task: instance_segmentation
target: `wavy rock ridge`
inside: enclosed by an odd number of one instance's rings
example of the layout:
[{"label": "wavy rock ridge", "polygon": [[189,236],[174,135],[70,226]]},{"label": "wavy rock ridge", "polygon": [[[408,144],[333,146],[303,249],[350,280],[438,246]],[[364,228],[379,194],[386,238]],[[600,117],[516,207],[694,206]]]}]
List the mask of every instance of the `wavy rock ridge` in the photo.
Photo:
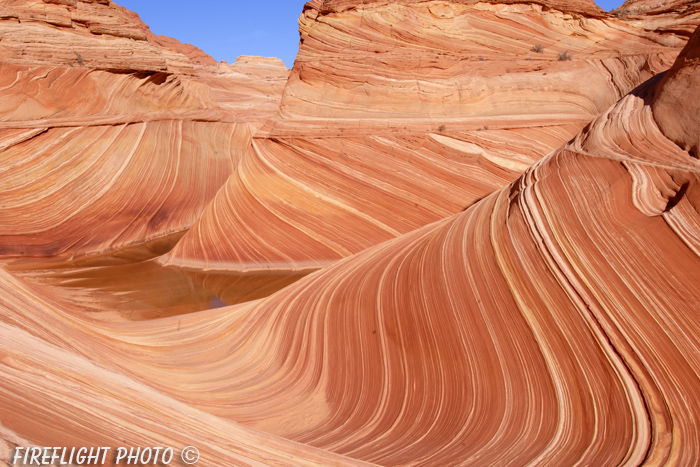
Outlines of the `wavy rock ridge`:
[{"label": "wavy rock ridge", "polygon": [[[8,177],[0,203],[10,236],[0,258],[0,452],[6,460],[16,445],[195,444],[203,454],[199,465],[500,465],[692,466],[700,463],[699,354],[700,180],[696,94],[700,69],[700,28],[688,37],[681,34],[698,16],[677,13],[659,34],[581,4],[570,7],[573,21],[594,19],[622,31],[621,44],[671,41],[656,51],[617,62],[628,83],[603,97],[578,90],[560,98],[600,103],[563,122],[557,116],[516,105],[510,114],[492,116],[497,127],[477,130],[493,107],[454,117],[455,130],[424,129],[430,114],[397,124],[393,117],[338,116],[326,125],[289,99],[299,89],[304,47],[284,91],[279,114],[254,133],[266,113],[248,107],[257,98],[269,104],[276,77],[262,87],[251,88],[260,59],[242,59],[233,70],[192,64],[196,75],[173,74],[115,77],[146,80],[143,93],[165,91],[188,80],[196,91],[159,112],[82,111],[82,101],[63,95],[75,115],[57,115],[46,105],[40,119],[26,117],[36,110],[22,104],[7,123],[0,161]],[[421,8],[471,8],[466,14],[498,24],[493,3],[364,1],[357,9],[342,1],[308,3],[305,12],[321,25],[359,14],[383,16],[386,7],[409,25],[421,19]],[[242,299],[238,305],[200,311],[184,297],[205,292],[188,282],[166,316],[133,307],[140,277],[144,297],[185,279],[182,273]],[[151,222],[154,206],[169,206],[164,186],[191,195],[215,184],[208,202],[180,202],[162,213],[163,228]],[[550,73],[582,73],[603,63],[592,58],[547,64]],[[94,229],[97,206],[140,209]],[[531,15],[538,4],[502,4],[505,13]],[[378,114],[407,97],[398,85],[397,95],[377,102]],[[286,287],[277,290],[259,277],[277,269]],[[226,169],[214,169],[208,158],[224,148]],[[176,238],[157,244],[153,232],[175,232]],[[219,274],[202,278],[195,271],[219,266]],[[46,206],[48,198],[67,211],[59,216]],[[167,179],[159,167],[190,177]],[[50,87],[38,103],[62,95]],[[672,50],[687,37],[687,44],[674,61]],[[116,283],[101,279],[117,272],[126,279]],[[651,77],[653,69],[667,63],[671,70]],[[336,67],[344,61],[328,59],[316,65]],[[235,113],[236,93],[248,95]],[[567,15],[554,6],[541,14]],[[195,172],[205,166],[221,178]],[[35,81],[30,71],[14,80]],[[244,293],[233,290],[239,280],[246,284]],[[398,65],[378,68],[389,75]],[[523,77],[513,73],[513,90]],[[261,284],[265,292],[247,296]],[[153,183],[156,173],[168,182]]]},{"label": "wavy rock ridge", "polygon": [[70,258],[103,255],[129,247],[145,245],[156,253],[166,251],[193,223],[231,173],[248,144],[256,126],[277,108],[286,72],[281,63],[266,63],[261,67],[244,64],[207,66],[192,62],[185,55],[147,40],[154,36],[136,15],[110,2],[50,2],[13,0],[4,4],[0,30],[2,69],[0,76],[0,192],[0,257]]},{"label": "wavy rock ridge", "polygon": [[346,2],[308,2],[300,19],[301,48],[283,95],[279,116],[266,124],[240,162],[237,170],[194,227],[170,254],[165,264],[196,270],[241,271],[314,269],[458,212],[519,176],[524,169],[575,135],[585,125],[641,82],[668,68],[690,34],[684,29],[700,22],[697,12],[666,17],[664,31],[649,30],[598,10],[593,4],[562,4],[474,2],[371,2],[350,5]]}]

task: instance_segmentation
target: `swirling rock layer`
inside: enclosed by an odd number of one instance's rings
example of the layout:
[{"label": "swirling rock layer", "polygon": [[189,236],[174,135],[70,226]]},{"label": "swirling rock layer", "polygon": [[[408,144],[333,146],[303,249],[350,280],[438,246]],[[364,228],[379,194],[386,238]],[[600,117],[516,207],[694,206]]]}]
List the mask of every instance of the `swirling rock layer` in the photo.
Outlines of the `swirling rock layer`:
[{"label": "swirling rock layer", "polygon": [[[599,117],[569,144],[533,166],[515,182],[458,214],[360,253],[307,278],[262,301],[142,324],[86,320],[79,308],[3,272],[3,327],[22,337],[25,329],[51,343],[54,356],[71,352],[140,382],[139,388],[158,387],[162,397],[178,399],[216,416],[213,420],[229,419],[352,458],[384,465],[695,465],[700,459],[696,387],[699,373],[697,315],[698,279],[691,272],[700,268],[699,162],[658,130],[650,106],[657,81],[652,81]],[[12,377],[3,387],[6,402],[17,397],[16,374],[31,369],[10,359],[4,371]],[[15,422],[8,427],[22,437],[32,434],[31,428]],[[15,360],[20,343],[9,340],[2,347]]]},{"label": "swirling rock layer", "polygon": [[278,106],[287,71],[280,62],[245,60],[233,66],[195,64],[177,50],[179,42],[163,48],[136,15],[110,2],[49,2],[13,0],[4,4],[0,30],[0,194],[0,258],[66,259],[104,255],[128,248],[143,247],[142,258],[166,252],[194,222],[234,170],[260,121],[271,116]]},{"label": "swirling rock layer", "polygon": [[192,269],[229,271],[314,269],[457,212],[519,176],[525,168],[571,138],[589,122],[641,82],[669,67],[689,34],[684,28],[700,23],[700,15],[693,12],[666,18],[664,32],[656,32],[605,13],[593,5],[520,3],[420,1],[398,2],[370,1],[357,5],[344,2],[308,2],[300,19],[301,48],[285,89],[278,117],[267,123],[255,136],[252,146],[239,163],[238,169],[192,229],[173,250],[164,264]]},{"label": "swirling rock layer", "polygon": [[[603,65],[616,84],[597,94],[584,85],[558,95],[563,111],[554,113],[534,91],[530,109],[518,89],[520,72],[493,74],[510,87],[481,110],[455,110],[450,122],[433,129],[432,110],[400,120],[410,92],[397,84],[396,95],[376,102],[377,118],[328,86],[308,86],[348,115],[329,120],[304,114],[306,103],[294,104],[307,49],[303,49],[277,116],[270,118],[283,72],[274,61],[246,58],[233,65],[192,65],[192,76],[171,70],[147,74],[9,61],[10,76],[2,75],[5,108],[0,129],[0,460],[7,461],[14,446],[197,445],[202,455],[199,465],[570,466],[694,466],[700,464],[700,277],[700,170],[696,106],[700,32],[682,34],[697,16],[667,14],[667,28],[660,34],[604,14],[582,3],[568,12],[542,8],[542,16],[621,31],[613,50],[656,41],[660,49],[618,59],[600,51],[569,69],[593,80]],[[394,40],[433,34],[425,9],[439,19],[462,7],[479,27],[501,27],[534,15],[538,4],[366,1],[354,9],[341,1],[308,4],[303,17],[342,30],[340,19],[356,18],[356,36],[375,30]],[[95,85],[94,102],[72,95],[71,80],[99,78],[113,89]],[[564,74],[573,60],[548,64],[550,72]],[[404,25],[386,35],[377,18]],[[688,43],[674,62],[671,51],[688,36]],[[637,83],[672,61],[671,70]],[[514,97],[511,113],[498,105]],[[399,66],[387,58],[387,77]],[[57,2],[71,12],[78,2]],[[342,66],[342,58],[317,65]]]}]

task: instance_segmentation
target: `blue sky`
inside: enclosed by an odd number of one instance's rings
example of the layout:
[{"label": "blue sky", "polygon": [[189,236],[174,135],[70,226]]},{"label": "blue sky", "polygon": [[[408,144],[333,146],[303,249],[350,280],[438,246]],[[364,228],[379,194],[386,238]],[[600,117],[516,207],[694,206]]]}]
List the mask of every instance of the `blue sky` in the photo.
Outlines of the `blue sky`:
[{"label": "blue sky", "polygon": [[237,56],[246,55],[274,56],[282,59],[289,69],[292,65],[298,50],[298,19],[307,0],[186,0],[112,0],[116,3],[136,12],[155,34],[173,37],[184,43],[190,43],[200,48],[218,61],[225,60],[230,63],[234,62]]},{"label": "blue sky", "polygon": [[620,1],[621,0],[596,0],[595,3],[601,8],[606,11],[610,11],[617,8],[618,7],[624,3],[624,0]]},{"label": "blue sky", "polygon": [[[239,55],[255,55],[280,57],[290,69],[298,50],[298,25],[297,20],[302,11],[305,0],[268,0],[262,1],[236,0],[124,0],[115,0],[116,3],[136,12],[155,34],[173,37],[184,43],[192,43],[219,61],[224,60],[232,64]],[[596,4],[608,11],[622,4],[622,0],[598,0]]]}]

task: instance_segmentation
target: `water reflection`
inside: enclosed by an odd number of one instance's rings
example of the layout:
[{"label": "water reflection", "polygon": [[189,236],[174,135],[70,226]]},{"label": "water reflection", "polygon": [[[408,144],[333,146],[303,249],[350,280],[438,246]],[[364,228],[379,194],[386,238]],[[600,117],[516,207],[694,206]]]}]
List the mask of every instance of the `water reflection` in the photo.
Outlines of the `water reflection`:
[{"label": "water reflection", "polygon": [[208,309],[212,309],[221,308],[227,306],[227,304],[221,300],[218,296],[214,296],[210,301],[208,308]]},{"label": "water reflection", "polygon": [[265,297],[293,283],[306,275],[311,271],[297,272],[216,273],[203,273],[162,266],[153,259],[132,263],[96,265],[63,264],[59,265],[14,265],[13,272],[29,282],[52,288],[66,299],[78,305],[93,316],[114,319],[115,314],[127,320],[145,320],[178,315],[240,303]]}]

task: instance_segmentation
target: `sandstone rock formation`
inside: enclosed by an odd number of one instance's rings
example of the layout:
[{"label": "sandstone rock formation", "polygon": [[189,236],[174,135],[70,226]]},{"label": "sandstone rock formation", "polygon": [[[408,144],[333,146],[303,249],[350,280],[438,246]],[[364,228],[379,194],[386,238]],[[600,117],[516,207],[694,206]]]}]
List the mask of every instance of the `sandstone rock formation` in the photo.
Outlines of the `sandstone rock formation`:
[{"label": "sandstone rock formation", "polygon": [[664,75],[657,86],[658,90],[655,95],[652,107],[657,121],[664,134],[696,158],[700,157],[700,112],[700,102],[694,93],[700,84],[700,76],[697,72],[700,61],[700,33],[696,30],[687,48],[682,52],[669,72]]},{"label": "sandstone rock formation", "polygon": [[[700,35],[693,7],[629,19],[609,15],[584,2],[314,1],[306,5],[301,21],[303,48],[281,96],[285,72],[277,61],[243,57],[233,66],[197,64],[176,50],[153,43],[135,17],[105,0],[88,3],[115,35],[22,20],[37,11],[77,13],[83,2],[59,0],[8,2],[0,27],[59,30],[65,51],[81,40],[141,42],[150,55],[168,57],[164,71],[68,65],[36,51],[27,58],[17,49],[21,34],[1,43],[0,143],[0,464],[16,446],[198,446],[202,465],[569,466],[692,466],[700,464],[700,277],[700,171],[697,110]],[[531,40],[525,28],[551,40],[536,61],[516,58]],[[447,82],[467,93],[481,82],[490,92],[466,100],[449,96]],[[575,57],[560,61],[548,47],[564,42]],[[119,37],[119,29],[144,32],[145,39]],[[559,80],[536,81],[553,73]]]},{"label": "sandstone rock formation", "polygon": [[0,149],[0,193],[0,257],[68,259],[109,254],[126,248],[146,247],[145,257],[167,251],[197,219],[203,209],[233,172],[256,127],[277,109],[287,70],[279,63],[246,66],[204,65],[194,63],[174,47],[164,48],[135,14],[108,1],[94,2],[77,1],[57,2],[14,0],[4,3],[0,23]]},{"label": "sandstone rock formation", "polygon": [[[157,410],[160,417],[186,417],[206,418],[208,427],[195,436],[215,464],[223,453],[237,457],[239,450],[271,445],[298,466],[324,455],[318,451],[290,451],[284,437],[346,456],[319,460],[340,466],[354,458],[382,465],[695,465],[700,459],[698,432],[698,331],[695,316],[700,299],[695,271],[700,267],[699,162],[661,132],[649,104],[664,89],[657,79],[648,82],[597,118],[570,143],[528,169],[518,180],[460,213],[339,262],[259,302],[145,323],[86,322],[79,309],[2,271],[3,367],[3,400],[18,402],[35,371],[56,375],[32,390],[62,407],[85,410],[85,404],[119,424],[125,423],[124,394],[150,401],[144,410]],[[78,401],[61,388],[93,388],[96,382],[75,376],[93,374],[120,389]],[[43,422],[41,404],[34,402],[31,419],[7,427],[23,437]],[[263,442],[227,420],[235,420],[279,436]],[[239,439],[217,451],[212,426]],[[108,443],[112,434],[101,426],[91,427],[90,440]],[[689,66],[684,54],[671,71],[682,75]],[[81,412],[60,411],[62,423],[72,423]],[[166,422],[168,440],[183,442]],[[44,433],[39,440],[56,443],[56,434]],[[87,371],[88,357],[100,367]],[[5,403],[3,420],[13,420]],[[262,457],[264,464],[280,458]]]},{"label": "sandstone rock formation", "polygon": [[301,48],[283,95],[279,115],[260,130],[234,174],[194,226],[163,263],[203,271],[313,270],[461,210],[517,177],[528,166],[575,135],[586,124],[643,81],[668,68],[689,36],[688,28],[700,22],[698,11],[666,18],[662,32],[643,27],[644,17],[630,22],[601,11],[591,2],[525,2],[367,1],[361,2],[309,1],[300,20]]},{"label": "sandstone rock formation", "polygon": [[192,62],[210,65],[216,65],[218,62],[210,56],[197,47],[189,43],[184,44],[177,40],[177,39],[162,35],[156,36],[149,31],[147,35],[148,40],[160,46],[168,48],[181,53],[191,60]]}]

